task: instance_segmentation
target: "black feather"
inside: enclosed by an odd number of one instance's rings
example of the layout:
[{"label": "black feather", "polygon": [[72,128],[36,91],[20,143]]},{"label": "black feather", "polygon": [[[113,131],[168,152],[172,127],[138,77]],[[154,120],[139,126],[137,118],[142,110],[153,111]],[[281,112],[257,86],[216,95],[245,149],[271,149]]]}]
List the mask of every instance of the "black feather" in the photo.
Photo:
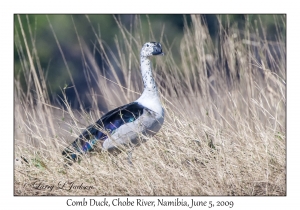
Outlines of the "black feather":
[{"label": "black feather", "polygon": [[103,143],[107,138],[107,133],[112,134],[121,126],[126,123],[132,122],[139,118],[143,113],[145,107],[137,102],[132,102],[132,103],[119,107],[110,111],[100,118],[95,124],[88,126],[84,132],[69,146],[61,153],[70,159],[76,160],[78,157],[77,153],[81,154],[86,153],[93,150],[95,145],[99,142]]}]

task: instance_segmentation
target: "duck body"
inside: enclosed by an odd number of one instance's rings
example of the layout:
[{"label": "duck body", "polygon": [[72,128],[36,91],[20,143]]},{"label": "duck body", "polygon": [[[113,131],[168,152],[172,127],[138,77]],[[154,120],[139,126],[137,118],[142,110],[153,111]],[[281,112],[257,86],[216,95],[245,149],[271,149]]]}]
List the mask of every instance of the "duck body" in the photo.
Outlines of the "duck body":
[{"label": "duck body", "polygon": [[143,80],[144,88],[142,95],[137,100],[133,102],[114,109],[105,114],[95,123],[87,127],[83,133],[69,146],[61,153],[69,159],[77,160],[79,155],[93,151],[97,148],[110,151],[115,149],[121,146],[136,145],[140,143],[139,139],[144,140],[143,135],[148,136],[153,136],[159,131],[164,121],[164,110],[161,104],[158,92],[152,74],[151,65],[149,57],[153,55],[163,55],[160,43],[154,42],[146,42],[143,47],[140,54],[141,66],[141,71]]}]

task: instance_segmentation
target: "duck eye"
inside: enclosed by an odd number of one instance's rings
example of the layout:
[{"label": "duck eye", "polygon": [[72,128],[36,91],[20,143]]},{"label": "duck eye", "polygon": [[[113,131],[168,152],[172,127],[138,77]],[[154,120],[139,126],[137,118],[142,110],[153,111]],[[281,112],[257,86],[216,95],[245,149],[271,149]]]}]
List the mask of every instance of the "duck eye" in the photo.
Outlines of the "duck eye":
[{"label": "duck eye", "polygon": [[149,47],[149,44],[145,45],[148,47]]}]

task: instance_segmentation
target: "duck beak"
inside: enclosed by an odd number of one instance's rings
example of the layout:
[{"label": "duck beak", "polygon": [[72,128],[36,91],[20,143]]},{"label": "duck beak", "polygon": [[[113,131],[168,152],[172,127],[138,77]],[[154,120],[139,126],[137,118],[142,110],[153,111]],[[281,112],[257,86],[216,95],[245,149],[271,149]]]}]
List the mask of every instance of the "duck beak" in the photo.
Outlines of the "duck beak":
[{"label": "duck beak", "polygon": [[151,54],[155,55],[159,55],[163,54],[162,49],[159,47],[155,47],[157,46],[153,47],[153,53]]},{"label": "duck beak", "polygon": [[155,45],[153,47],[153,53],[151,54],[156,55],[164,55],[164,53],[163,53],[161,44],[159,42],[155,43]]}]

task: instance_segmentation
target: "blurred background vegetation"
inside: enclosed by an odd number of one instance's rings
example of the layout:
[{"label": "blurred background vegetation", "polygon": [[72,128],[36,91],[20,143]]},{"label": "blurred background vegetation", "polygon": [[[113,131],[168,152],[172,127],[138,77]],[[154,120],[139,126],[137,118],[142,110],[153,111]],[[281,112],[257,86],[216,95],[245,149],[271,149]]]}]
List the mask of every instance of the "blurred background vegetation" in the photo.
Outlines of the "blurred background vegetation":
[{"label": "blurred background vegetation", "polygon": [[[107,71],[102,73],[110,79],[114,80],[110,75],[99,48],[98,38],[104,39],[106,50],[112,52],[109,56],[118,53],[117,45],[123,41],[121,31],[118,24],[119,22],[130,32],[134,35],[134,30],[138,30],[143,36],[140,40],[147,41],[158,41],[162,42],[163,46],[169,46],[172,51],[174,57],[179,56],[180,44],[185,27],[191,27],[191,19],[190,15],[181,15],[177,14],[173,15],[133,15],[129,14],[117,15],[110,15],[106,14],[100,15],[42,15],[38,14],[14,16],[14,34],[15,38],[14,49],[14,79],[19,81],[22,88],[25,93],[32,89],[28,71],[23,70],[29,68],[29,64],[24,62],[26,53],[24,39],[24,34],[28,41],[29,48],[32,54],[36,54],[34,65],[39,65],[45,76],[46,86],[49,96],[51,104],[55,105],[60,103],[59,97],[61,95],[64,88],[76,85],[79,96],[84,103],[84,109],[88,109],[91,106],[89,100],[86,100],[88,87],[87,81],[84,74],[84,62],[87,62],[83,58],[80,45],[85,45],[93,54],[101,71]],[[285,15],[240,15],[236,14],[228,15],[201,15],[202,21],[206,24],[213,42],[214,48],[220,53],[218,43],[220,42],[219,35],[224,30],[234,27],[238,29],[240,33],[247,27],[253,33],[271,42],[277,42],[276,34],[282,34],[285,41],[285,33],[286,29],[285,20]],[[70,105],[76,109],[80,108],[75,95],[74,88],[65,89]],[[66,62],[73,78],[73,83],[66,68]],[[157,40],[149,40],[149,37],[155,37]],[[138,20],[139,28],[134,27]]]}]

